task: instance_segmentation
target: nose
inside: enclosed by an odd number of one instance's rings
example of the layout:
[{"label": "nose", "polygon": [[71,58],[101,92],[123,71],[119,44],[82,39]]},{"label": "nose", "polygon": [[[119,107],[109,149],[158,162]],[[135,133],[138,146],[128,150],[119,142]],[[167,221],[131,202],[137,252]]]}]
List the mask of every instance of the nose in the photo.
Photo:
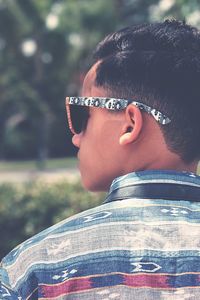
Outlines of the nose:
[{"label": "nose", "polygon": [[72,142],[74,146],[80,148],[81,140],[82,133],[78,133],[80,134],[74,134],[72,138]]}]

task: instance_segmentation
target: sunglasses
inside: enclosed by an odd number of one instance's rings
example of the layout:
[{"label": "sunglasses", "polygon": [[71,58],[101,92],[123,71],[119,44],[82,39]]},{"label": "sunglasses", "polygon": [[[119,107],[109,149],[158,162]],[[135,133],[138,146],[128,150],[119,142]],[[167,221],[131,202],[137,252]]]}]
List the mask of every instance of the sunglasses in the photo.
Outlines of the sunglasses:
[{"label": "sunglasses", "polygon": [[86,129],[89,116],[89,107],[103,108],[114,111],[119,111],[123,110],[130,104],[137,106],[140,110],[146,112],[154,117],[155,120],[160,124],[164,125],[170,123],[171,121],[169,118],[159,111],[144,104],[143,103],[131,100],[119,99],[112,98],[94,97],[66,97],[66,105],[67,115],[69,127],[73,135],[74,134],[78,134],[82,132]]}]

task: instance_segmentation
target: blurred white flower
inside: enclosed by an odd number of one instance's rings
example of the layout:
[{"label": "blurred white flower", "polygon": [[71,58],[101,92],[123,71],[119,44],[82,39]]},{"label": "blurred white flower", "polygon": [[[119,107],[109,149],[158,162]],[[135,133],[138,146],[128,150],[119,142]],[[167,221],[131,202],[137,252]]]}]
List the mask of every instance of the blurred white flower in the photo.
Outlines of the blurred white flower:
[{"label": "blurred white flower", "polygon": [[52,13],[51,13],[47,16],[46,21],[46,26],[47,28],[52,30],[56,28],[58,26],[59,22],[58,16]]},{"label": "blurred white flower", "polygon": [[159,8],[162,13],[167,12],[170,8],[171,10],[171,7],[175,4],[175,0],[161,0],[158,4]]},{"label": "blurred white flower", "polygon": [[80,34],[74,32],[74,33],[69,34],[68,38],[69,42],[71,45],[76,47],[81,48],[83,44],[83,39]]},{"label": "blurred white flower", "polygon": [[37,45],[35,41],[36,40],[30,39],[26,39],[28,40],[24,40],[21,45],[21,49],[23,54],[28,57],[31,56],[33,56],[35,53],[37,49]]},{"label": "blurred white flower", "polygon": [[195,26],[200,26],[200,10],[197,10],[191,13],[187,16],[187,22],[192,25]]},{"label": "blurred white flower", "polygon": [[151,21],[158,20],[164,16],[173,6],[175,4],[175,0],[161,0],[155,5],[151,5],[149,8],[150,19]]}]

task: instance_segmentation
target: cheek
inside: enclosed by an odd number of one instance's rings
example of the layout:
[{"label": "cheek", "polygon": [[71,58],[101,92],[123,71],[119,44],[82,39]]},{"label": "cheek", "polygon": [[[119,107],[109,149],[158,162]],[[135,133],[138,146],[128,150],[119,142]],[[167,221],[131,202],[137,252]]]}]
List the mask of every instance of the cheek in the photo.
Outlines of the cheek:
[{"label": "cheek", "polygon": [[119,166],[122,162],[121,161],[122,157],[121,152],[121,147],[119,143],[119,134],[116,125],[115,121],[113,125],[111,121],[109,124],[104,124],[100,133],[99,134],[100,139],[96,139],[96,144],[95,142],[94,148],[96,149],[96,153],[94,153],[94,157],[96,157],[98,161],[98,165],[102,172],[109,174],[115,173],[119,168]]},{"label": "cheek", "polygon": [[110,167],[114,169],[122,155],[120,154],[121,150],[121,147],[119,143],[121,123],[120,121],[111,119],[105,120],[95,118],[95,123],[93,122],[94,118],[90,118],[87,129],[82,139],[80,150],[80,157],[81,159],[80,164],[84,170],[88,170],[88,172],[93,170],[94,172],[98,171],[98,173],[106,171],[110,171]]},{"label": "cheek", "polygon": [[112,183],[113,179],[120,175],[121,175],[121,166],[123,166],[122,157],[120,150],[116,145],[117,143],[115,138],[108,132],[103,134],[104,139],[100,140],[97,136],[88,143],[87,146],[82,148],[83,152],[81,153],[80,166],[79,164],[82,181],[83,186],[88,190],[93,191],[107,191]]},{"label": "cheek", "polygon": [[106,122],[104,123],[102,127],[101,134],[101,143],[107,153],[111,152],[112,149],[115,150],[113,149],[117,150],[119,146],[120,130],[120,122],[110,120],[112,121]]}]

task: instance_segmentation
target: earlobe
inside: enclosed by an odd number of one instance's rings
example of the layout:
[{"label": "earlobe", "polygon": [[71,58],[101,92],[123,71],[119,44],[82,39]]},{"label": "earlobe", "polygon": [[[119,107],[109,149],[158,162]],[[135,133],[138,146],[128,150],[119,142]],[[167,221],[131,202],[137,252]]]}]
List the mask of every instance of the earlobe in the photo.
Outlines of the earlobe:
[{"label": "earlobe", "polygon": [[120,145],[124,145],[135,142],[140,134],[142,127],[143,123],[141,111],[136,106],[130,105],[129,105],[126,110],[125,115],[125,123],[122,130],[122,133],[120,137],[119,142]]},{"label": "earlobe", "polygon": [[131,139],[131,133],[124,133],[121,137],[120,135],[119,144],[121,145],[125,145],[129,143],[130,143]]}]

